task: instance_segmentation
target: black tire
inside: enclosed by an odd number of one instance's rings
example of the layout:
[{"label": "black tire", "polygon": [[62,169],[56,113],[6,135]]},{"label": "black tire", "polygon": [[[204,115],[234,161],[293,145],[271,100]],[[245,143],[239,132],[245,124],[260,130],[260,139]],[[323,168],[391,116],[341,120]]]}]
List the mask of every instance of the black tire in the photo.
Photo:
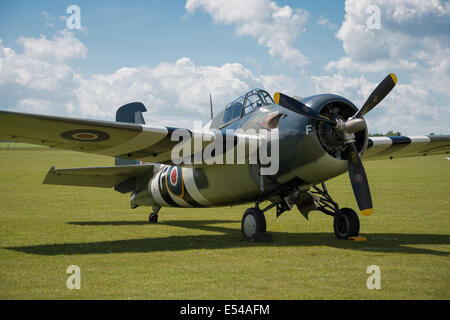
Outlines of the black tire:
[{"label": "black tire", "polygon": [[358,236],[360,227],[359,218],[355,211],[349,208],[340,209],[340,212],[334,216],[334,222],[333,224],[334,228],[334,232],[337,238],[346,240],[350,237],[354,236]]},{"label": "black tire", "polygon": [[149,216],[149,223],[154,224],[158,222],[158,214],[154,213],[151,213]]},{"label": "black tire", "polygon": [[254,241],[253,237],[258,233],[262,233],[266,232],[266,220],[264,215],[259,209],[255,208],[248,208],[245,212],[242,218],[241,224],[241,228],[244,238],[250,241]]}]

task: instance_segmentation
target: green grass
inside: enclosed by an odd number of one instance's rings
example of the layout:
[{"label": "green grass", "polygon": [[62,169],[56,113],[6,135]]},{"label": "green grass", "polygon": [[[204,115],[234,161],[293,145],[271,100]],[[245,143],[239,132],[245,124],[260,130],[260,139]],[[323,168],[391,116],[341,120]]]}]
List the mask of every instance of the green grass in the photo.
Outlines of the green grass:
[{"label": "green grass", "polygon": [[[331,217],[314,211],[307,222],[295,208],[276,219],[273,209],[266,215],[268,228],[275,241],[271,243],[248,243],[241,238],[240,223],[243,212],[249,205],[230,208],[179,209],[161,208],[158,225],[147,224],[148,208],[129,209],[128,196],[106,189],[49,186],[40,184],[50,166],[71,167],[112,165],[113,159],[65,151],[44,149],[37,150],[0,151],[0,299],[278,299],[450,299],[450,237],[449,233],[450,162],[441,156],[365,162],[376,211],[369,217],[360,216],[361,234],[367,238],[367,242],[338,241],[333,234]],[[341,206],[356,207],[347,176],[343,175],[327,183],[331,195]],[[368,265],[378,265],[381,270],[381,290],[369,290],[366,286]],[[81,290],[68,290],[66,268],[77,264],[81,269]]]},{"label": "green grass", "polygon": [[0,149],[1,151],[12,150],[16,150],[21,149],[19,150],[32,149],[45,149],[49,147],[43,146],[30,144],[26,143],[22,143],[10,142],[0,141]]}]

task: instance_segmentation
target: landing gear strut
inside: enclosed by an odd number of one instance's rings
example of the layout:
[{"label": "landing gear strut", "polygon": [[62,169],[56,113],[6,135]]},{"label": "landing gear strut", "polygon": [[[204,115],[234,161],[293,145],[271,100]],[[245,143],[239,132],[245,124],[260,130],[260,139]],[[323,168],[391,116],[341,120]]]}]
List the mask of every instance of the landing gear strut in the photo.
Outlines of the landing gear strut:
[{"label": "landing gear strut", "polygon": [[[279,216],[284,212],[290,210],[296,204],[302,214],[307,218],[309,210],[318,210],[333,217],[333,227],[336,238],[341,239],[347,239],[351,237],[357,237],[359,233],[360,225],[358,216],[355,211],[350,208],[339,208],[338,204],[333,200],[329,194],[324,182],[320,186],[314,185],[310,191],[303,189],[302,191],[293,185],[285,185],[281,186],[265,196],[255,203],[255,207],[247,209],[244,214],[241,223],[241,228],[245,239],[251,241],[272,241],[272,235],[266,232],[266,222],[264,213],[271,208],[276,207],[276,215]],[[266,200],[275,198],[273,197],[278,196],[278,200],[274,201],[263,209],[260,209],[260,204]],[[309,200],[302,200],[306,194]]]},{"label": "landing gear strut", "polygon": [[338,239],[347,239],[351,237],[356,237],[359,233],[360,225],[358,216],[354,210],[350,208],[342,208],[340,209],[337,203],[333,201],[329,194],[325,184],[321,183],[322,189],[316,186],[313,186],[314,191],[310,191],[311,195],[313,195],[316,206],[318,210],[326,214],[334,217],[333,222],[334,233]]},{"label": "landing gear strut", "polygon": [[[241,223],[242,232],[246,240],[260,242],[273,242],[272,234],[266,232],[266,222],[264,213],[271,208],[276,207],[277,217],[286,211],[291,209],[300,192],[290,186],[283,185],[263,197],[255,203],[255,207],[247,209],[244,214]],[[259,209],[259,205],[266,200],[271,198],[276,195],[280,195],[280,199],[272,203],[263,209]]]}]

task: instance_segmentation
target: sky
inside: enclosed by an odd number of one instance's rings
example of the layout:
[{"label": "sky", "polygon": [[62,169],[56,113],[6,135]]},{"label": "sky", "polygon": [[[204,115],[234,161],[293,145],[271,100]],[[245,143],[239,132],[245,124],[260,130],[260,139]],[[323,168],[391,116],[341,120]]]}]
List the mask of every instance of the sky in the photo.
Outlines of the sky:
[{"label": "sky", "polygon": [[209,121],[209,96],[211,92],[216,115],[230,101],[253,88],[264,88],[272,94],[277,91],[303,97],[324,93],[332,93],[344,96],[360,107],[380,81],[391,72],[397,74],[398,84],[386,98],[365,117],[371,133],[384,133],[391,130],[407,135],[450,134],[450,2],[442,0],[355,0],[281,1],[259,0],[91,1],[41,1],[1,0],[0,5],[0,109],[96,119],[113,120],[118,106],[138,100],[149,109],[144,115],[147,124],[193,128],[194,120]]}]

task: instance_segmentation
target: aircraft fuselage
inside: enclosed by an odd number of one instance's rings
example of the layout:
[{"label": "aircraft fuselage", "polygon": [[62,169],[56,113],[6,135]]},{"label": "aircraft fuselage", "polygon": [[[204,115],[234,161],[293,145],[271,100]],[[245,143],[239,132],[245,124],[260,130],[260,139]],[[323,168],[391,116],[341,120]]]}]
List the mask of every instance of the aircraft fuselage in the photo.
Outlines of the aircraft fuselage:
[{"label": "aircraft fuselage", "polygon": [[[264,120],[276,113],[281,114],[277,127],[270,130],[278,130],[279,144],[279,165],[278,172],[274,175],[260,177],[258,164],[209,165],[193,167],[185,167],[165,165],[158,165],[154,175],[150,180],[146,189],[132,194],[131,205],[149,205],[159,207],[169,206],[180,207],[200,207],[223,206],[257,201],[262,193],[268,193],[283,184],[291,182],[306,190],[312,185],[328,180],[347,171],[347,160],[326,151],[320,140],[320,136],[316,130],[324,130],[318,127],[315,121],[283,108],[276,104],[271,104],[264,106],[224,127],[216,129],[223,131],[240,129],[244,131],[250,129],[259,130]],[[332,105],[343,105],[353,113],[356,109],[353,104],[346,99],[335,95],[320,95],[303,99],[302,102],[319,112],[323,108]],[[367,144],[367,134],[365,134],[364,141],[360,141],[360,153],[364,152]]]}]

